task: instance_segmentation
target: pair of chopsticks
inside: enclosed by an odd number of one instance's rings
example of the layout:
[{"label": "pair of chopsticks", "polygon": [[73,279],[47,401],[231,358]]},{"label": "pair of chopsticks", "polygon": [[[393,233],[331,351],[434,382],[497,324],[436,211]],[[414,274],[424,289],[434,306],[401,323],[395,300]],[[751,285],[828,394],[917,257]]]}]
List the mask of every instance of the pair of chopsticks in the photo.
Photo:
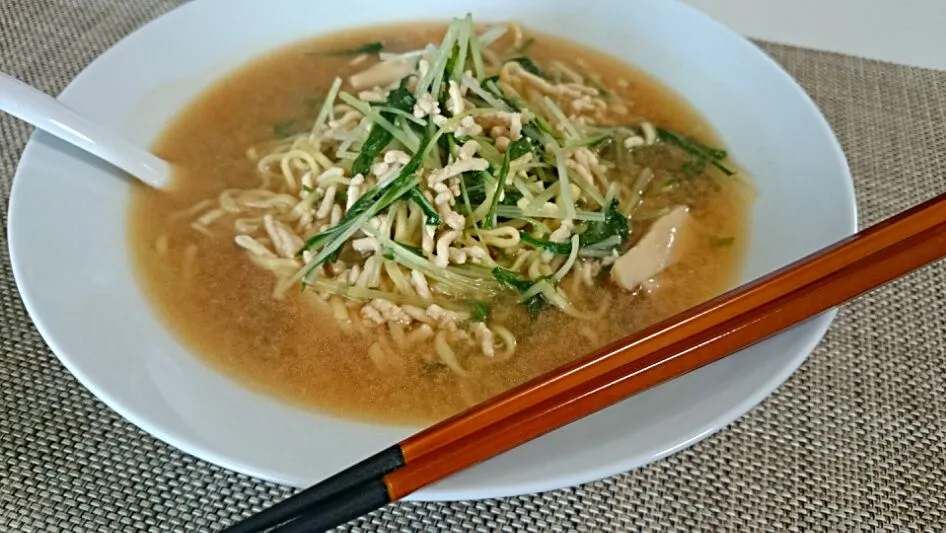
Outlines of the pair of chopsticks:
[{"label": "pair of chopsticks", "polygon": [[431,483],[522,444],[655,385],[686,374],[906,274],[946,255],[946,193],[770,274],[601,349],[420,432],[318,484],[223,531],[231,533],[260,532],[270,528],[281,533],[324,531],[395,501]]}]

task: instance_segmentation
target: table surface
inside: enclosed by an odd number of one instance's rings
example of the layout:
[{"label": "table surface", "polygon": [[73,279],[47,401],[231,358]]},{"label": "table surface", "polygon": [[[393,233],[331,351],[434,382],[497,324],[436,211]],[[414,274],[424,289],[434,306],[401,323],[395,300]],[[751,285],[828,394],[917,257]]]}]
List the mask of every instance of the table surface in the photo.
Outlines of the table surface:
[{"label": "table surface", "polygon": [[[810,359],[768,399],[729,427],[691,448],[638,470],[574,488],[501,500],[395,504],[351,524],[351,531],[630,531],[748,530],[845,531],[865,529],[946,531],[946,298],[943,294],[946,266],[941,261],[846,305]],[[0,531],[97,531],[212,530],[292,494],[290,489],[238,475],[192,458],[150,437],[102,405],[60,365],[32,326],[15,290],[4,231],[0,244]],[[862,224],[867,225],[946,190],[946,73],[781,45],[759,43],[800,82],[824,112],[843,145],[853,171]],[[142,24],[181,3],[173,0],[16,0],[0,3],[0,68],[54,94],[102,51]],[[18,158],[32,130],[6,115],[0,117],[0,222],[6,225],[10,186]]]},{"label": "table surface", "polygon": [[844,53],[919,67],[946,69],[946,3],[942,0],[682,0],[748,36],[773,42]]}]

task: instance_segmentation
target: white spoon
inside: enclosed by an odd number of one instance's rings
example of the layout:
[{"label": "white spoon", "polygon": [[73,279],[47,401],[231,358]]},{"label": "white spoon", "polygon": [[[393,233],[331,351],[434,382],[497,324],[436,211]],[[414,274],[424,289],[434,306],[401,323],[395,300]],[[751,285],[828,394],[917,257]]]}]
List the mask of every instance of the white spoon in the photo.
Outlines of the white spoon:
[{"label": "white spoon", "polygon": [[51,96],[0,71],[0,109],[116,166],[153,188],[166,188],[171,182],[173,170],[169,163],[113,134],[80,115]]}]

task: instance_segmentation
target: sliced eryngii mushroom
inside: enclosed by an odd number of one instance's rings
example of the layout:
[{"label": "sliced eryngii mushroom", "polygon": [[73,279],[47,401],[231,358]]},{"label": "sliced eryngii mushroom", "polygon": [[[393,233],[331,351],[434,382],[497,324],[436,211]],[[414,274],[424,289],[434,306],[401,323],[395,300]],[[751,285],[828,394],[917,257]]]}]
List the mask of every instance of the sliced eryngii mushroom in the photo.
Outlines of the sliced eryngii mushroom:
[{"label": "sliced eryngii mushroom", "polygon": [[677,206],[653,224],[643,238],[614,262],[611,272],[611,279],[621,287],[628,290],[634,290],[643,285],[648,286],[655,277],[678,261],[688,245],[685,241],[689,239],[692,232],[692,218],[686,206]]}]

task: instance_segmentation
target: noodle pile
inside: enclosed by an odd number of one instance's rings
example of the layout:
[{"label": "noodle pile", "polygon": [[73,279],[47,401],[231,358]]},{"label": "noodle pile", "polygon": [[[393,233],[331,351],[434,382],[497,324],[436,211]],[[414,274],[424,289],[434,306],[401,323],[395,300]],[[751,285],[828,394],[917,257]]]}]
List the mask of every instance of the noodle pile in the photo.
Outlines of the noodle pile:
[{"label": "noodle pile", "polygon": [[[529,44],[516,24],[477,29],[470,16],[451,22],[440,44],[405,53],[367,52],[352,60],[367,67],[344,82],[336,77],[309,132],[250,148],[246,155],[255,163],[261,183],[250,189],[228,189],[182,214],[193,219],[192,228],[209,236],[227,233],[255,265],[275,274],[274,297],[281,298],[299,288],[348,332],[372,331],[375,339],[368,354],[379,366],[399,348],[426,345],[431,355],[460,375],[465,375],[464,356],[504,361],[514,354],[517,340],[495,311],[505,299],[521,304],[530,315],[557,311],[586,322],[607,312],[609,301],[581,302],[580,292],[600,284],[600,277],[630,244],[630,219],[655,173],[634,163],[634,154],[658,145],[670,145],[725,173],[725,152],[710,149],[629,115],[629,105],[610,94],[594,77],[556,62],[541,67],[523,54]],[[592,339],[594,328],[582,328],[582,334]]]}]

